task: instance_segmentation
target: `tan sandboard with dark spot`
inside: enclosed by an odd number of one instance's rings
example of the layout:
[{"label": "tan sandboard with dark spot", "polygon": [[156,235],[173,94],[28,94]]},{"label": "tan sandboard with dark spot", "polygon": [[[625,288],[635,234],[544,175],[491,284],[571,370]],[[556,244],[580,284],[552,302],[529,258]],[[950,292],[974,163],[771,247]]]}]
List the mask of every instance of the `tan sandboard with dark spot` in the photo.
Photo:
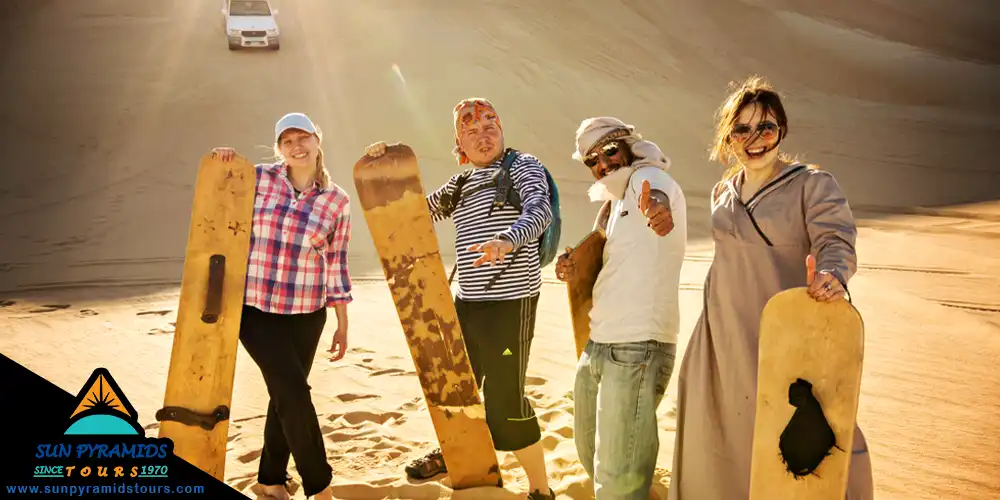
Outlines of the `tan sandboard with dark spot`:
[{"label": "tan sandboard with dark spot", "polygon": [[415,154],[409,146],[398,144],[387,147],[385,154],[377,158],[363,156],[354,166],[354,178],[360,203],[394,301],[445,461],[453,489],[502,485],[500,470],[479,392],[471,367],[423,187]]},{"label": "tan sandboard with dark spot", "polygon": [[[819,302],[811,298],[803,286],[779,292],[770,299],[763,310],[760,326],[756,413],[751,469],[750,500],[843,500],[845,496],[860,392],[864,349],[864,326],[860,313],[846,300]],[[780,436],[798,409],[790,403],[789,388],[798,378],[812,383],[812,392],[835,435],[836,445],[811,474],[795,477],[783,461],[779,446]]]},{"label": "tan sandboard with dark spot", "polygon": [[590,337],[590,313],[593,303],[593,289],[600,271],[603,265],[603,252],[606,241],[604,230],[596,229],[589,234],[569,253],[573,264],[573,273],[567,283],[567,287],[576,352],[579,360]]},{"label": "tan sandboard with dark spot", "polygon": [[233,389],[255,194],[256,168],[244,158],[238,157],[226,164],[208,154],[201,159],[197,173],[178,307],[177,317],[163,406],[156,414],[159,425],[159,437],[173,440],[175,454],[220,480],[224,480],[229,417]]}]

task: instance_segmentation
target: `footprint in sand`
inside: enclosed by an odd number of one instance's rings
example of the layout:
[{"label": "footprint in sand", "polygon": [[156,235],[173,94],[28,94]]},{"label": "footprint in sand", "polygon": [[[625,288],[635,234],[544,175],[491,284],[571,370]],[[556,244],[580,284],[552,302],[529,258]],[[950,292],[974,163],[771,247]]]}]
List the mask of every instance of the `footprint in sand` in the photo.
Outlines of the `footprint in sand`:
[{"label": "footprint in sand", "polygon": [[251,477],[243,479],[237,480],[236,482],[230,483],[232,487],[238,491],[242,491],[249,486],[254,482],[254,477]]},{"label": "footprint in sand", "polygon": [[366,437],[354,436],[352,440],[339,440],[340,446],[334,445],[328,454],[333,463],[340,462],[344,465],[334,465],[336,469],[366,470],[378,466],[384,466],[386,462],[396,460],[413,451],[411,447],[396,441],[380,432],[376,432]]},{"label": "footprint in sand", "polygon": [[402,422],[403,413],[393,412],[377,413],[362,411],[358,411],[356,412],[351,412],[343,415],[344,420],[348,422],[351,425],[358,425],[364,422],[371,422],[382,425],[391,420],[395,419],[398,424]]},{"label": "footprint in sand", "polygon": [[257,449],[241,455],[237,458],[241,463],[246,464],[258,459],[262,453],[262,449]]},{"label": "footprint in sand", "polygon": [[556,418],[562,414],[567,413],[565,410],[557,409],[551,409],[544,411],[540,412],[539,411],[537,415],[538,419],[544,422],[549,423],[556,419]]},{"label": "footprint in sand", "polygon": [[16,304],[16,302],[11,300],[2,300],[4,301],[0,301],[0,308],[4,307],[8,307]]},{"label": "footprint in sand", "polygon": [[37,308],[32,309],[27,312],[31,313],[46,313],[69,308],[72,305],[68,304],[47,304]]},{"label": "footprint in sand", "polygon": [[539,386],[543,385],[547,383],[547,379],[541,377],[531,376],[527,376],[525,379],[525,386]]},{"label": "footprint in sand", "polygon": [[175,333],[175,329],[154,328],[147,332],[148,335],[166,335]]},{"label": "footprint in sand", "polygon": [[554,451],[561,441],[560,439],[555,436],[551,435],[546,435],[541,439],[541,443],[544,449],[548,451]]},{"label": "footprint in sand", "polygon": [[331,428],[327,426],[323,426],[322,429],[326,438],[333,442],[345,442],[363,438],[379,433],[378,429],[371,428],[365,429],[357,429],[350,427]]},{"label": "footprint in sand", "polygon": [[566,439],[570,439],[574,436],[573,428],[567,425],[566,425],[550,430],[549,432],[556,434]]},{"label": "footprint in sand", "polygon": [[416,397],[410,401],[400,406],[397,410],[406,411],[413,411],[418,410],[421,406],[422,398]]},{"label": "footprint in sand", "polygon": [[360,348],[354,347],[356,348],[352,348],[348,349],[348,353],[353,354],[375,354],[375,352],[364,348]]},{"label": "footprint in sand", "polygon": [[378,399],[382,396],[370,394],[341,394],[334,397],[342,402],[350,402],[358,400],[371,399]]},{"label": "footprint in sand", "polygon": [[91,309],[83,309],[78,312],[82,316],[96,316],[100,313]]}]

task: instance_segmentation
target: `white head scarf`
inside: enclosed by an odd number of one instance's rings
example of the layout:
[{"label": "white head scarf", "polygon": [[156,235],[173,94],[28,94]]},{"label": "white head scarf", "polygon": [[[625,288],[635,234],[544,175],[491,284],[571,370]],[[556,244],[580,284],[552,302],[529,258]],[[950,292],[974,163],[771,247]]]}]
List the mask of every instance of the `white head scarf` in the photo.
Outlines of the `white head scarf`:
[{"label": "white head scarf", "polygon": [[582,121],[576,133],[576,149],[571,158],[581,162],[594,150],[614,140],[623,140],[630,148],[634,159],[631,165],[613,172],[590,187],[588,191],[591,201],[623,199],[631,173],[640,167],[654,166],[667,172],[672,161],[665,156],[657,145],[647,140],[643,140],[641,135],[635,132],[634,126],[626,124],[617,118],[609,117],[593,117]]}]

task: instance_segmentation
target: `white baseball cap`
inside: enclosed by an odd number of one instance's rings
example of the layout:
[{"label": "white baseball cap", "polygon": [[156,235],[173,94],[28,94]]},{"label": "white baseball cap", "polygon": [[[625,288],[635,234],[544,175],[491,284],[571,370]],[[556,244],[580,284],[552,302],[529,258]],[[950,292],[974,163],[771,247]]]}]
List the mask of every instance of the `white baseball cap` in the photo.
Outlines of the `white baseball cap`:
[{"label": "white baseball cap", "polygon": [[317,130],[311,119],[303,113],[288,113],[281,118],[275,125],[275,141],[277,142],[282,133],[290,129],[298,129],[306,132],[316,134]]}]

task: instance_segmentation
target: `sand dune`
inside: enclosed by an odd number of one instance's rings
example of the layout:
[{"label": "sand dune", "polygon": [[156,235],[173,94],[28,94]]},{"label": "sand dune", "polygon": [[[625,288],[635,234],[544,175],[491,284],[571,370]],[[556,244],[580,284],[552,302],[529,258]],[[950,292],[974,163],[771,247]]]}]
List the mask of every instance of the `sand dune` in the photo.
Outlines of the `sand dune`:
[{"label": "sand dune", "polygon": [[[324,128],[326,157],[335,181],[353,194],[350,168],[369,142],[407,141],[417,151],[427,187],[435,187],[457,169],[451,152],[451,107],[460,98],[481,94],[495,101],[510,144],[539,156],[557,178],[563,197],[564,245],[582,238],[596,208],[584,199],[589,174],[571,160],[574,128],[587,116],[610,113],[634,124],[673,159],[673,172],[688,194],[690,247],[682,281],[682,348],[699,312],[702,281],[711,257],[706,194],[722,170],[706,160],[713,115],[732,80],[763,73],[784,92],[792,126],[785,148],[834,172],[861,218],[860,271],[851,289],[869,331],[859,420],[870,438],[879,499],[1000,498],[995,438],[1000,397],[994,366],[1000,357],[1000,207],[996,199],[1000,168],[994,159],[1000,107],[999,14],[986,0],[964,3],[961,9],[943,1],[849,0],[821,5],[797,0],[504,2],[277,0],[284,37],[280,52],[230,52],[226,48],[216,1],[8,0],[0,24],[6,39],[0,51],[0,140],[5,176],[0,191],[0,351],[73,392],[96,366],[108,366],[152,431],[167,372],[196,162],[213,145],[231,145],[255,161],[267,159],[273,121],[287,111],[306,111]],[[354,224],[350,260],[356,283],[350,354],[335,365],[318,356],[311,381],[340,498],[519,498],[527,483],[509,457],[501,455],[506,489],[451,492],[446,479],[411,484],[401,466],[435,444],[432,426],[364,223]],[[528,391],[540,412],[553,485],[563,498],[593,498],[572,444],[572,353],[565,291],[546,269]],[[267,397],[259,373],[241,349],[237,372],[226,482],[252,496]],[[674,380],[660,419],[661,446],[656,492],[665,497],[671,467]],[[451,256],[452,227],[438,225],[443,254]]]}]

